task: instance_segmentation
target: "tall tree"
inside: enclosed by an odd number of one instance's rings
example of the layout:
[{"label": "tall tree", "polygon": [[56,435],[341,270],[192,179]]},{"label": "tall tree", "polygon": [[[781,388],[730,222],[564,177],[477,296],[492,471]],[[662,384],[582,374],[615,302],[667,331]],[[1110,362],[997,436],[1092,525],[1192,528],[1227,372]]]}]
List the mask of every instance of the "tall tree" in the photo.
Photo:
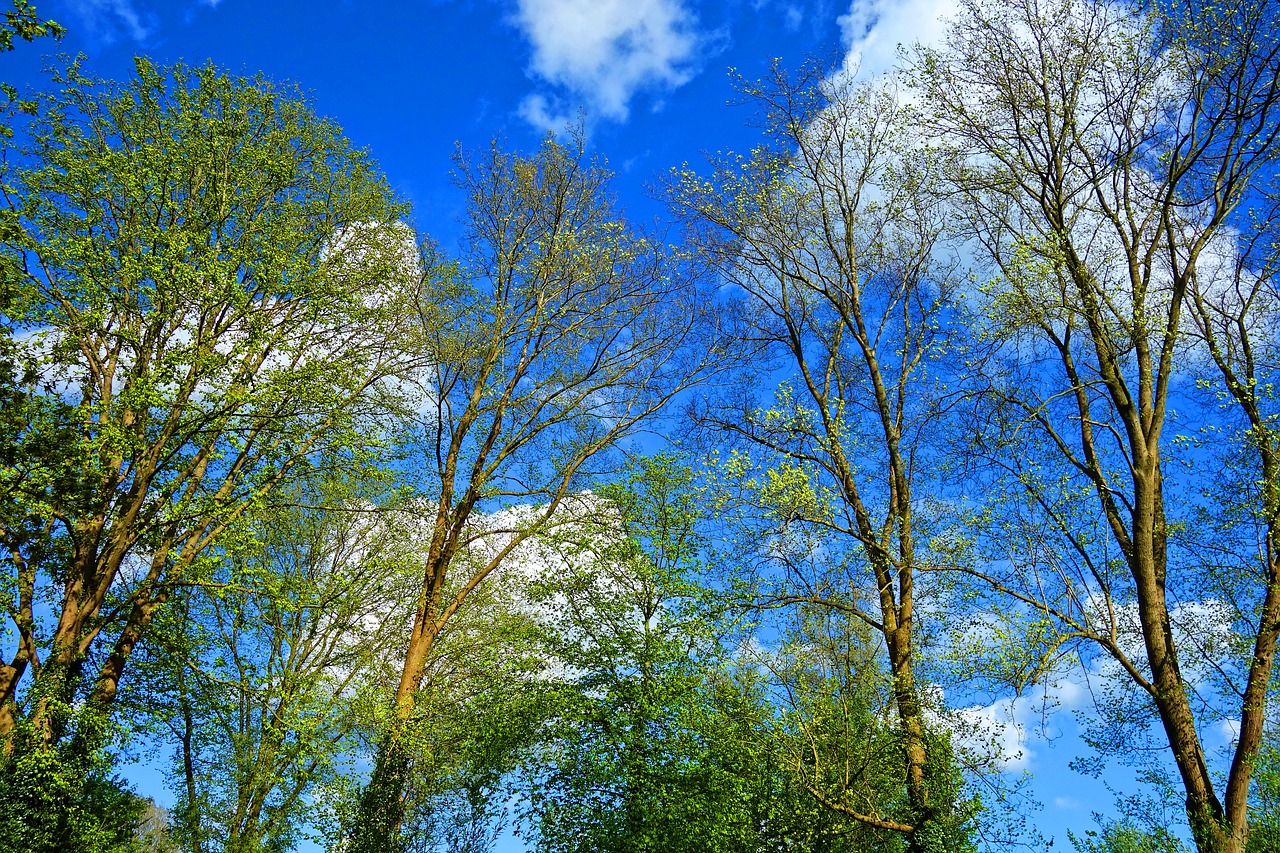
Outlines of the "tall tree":
[{"label": "tall tree", "polygon": [[143,60],[127,85],[90,80],[71,67],[24,134],[6,145],[4,198],[20,229],[3,246],[9,265],[19,271],[4,322],[13,332],[20,384],[5,405],[4,459],[0,472],[0,538],[9,558],[4,608],[17,642],[0,669],[0,754],[7,773],[31,773],[62,743],[83,756],[95,750],[130,656],[174,586],[233,522],[317,457],[358,465],[395,386],[385,380],[408,369],[418,272],[395,229],[351,227],[356,223],[395,223],[405,211],[371,163],[296,94],[259,80],[234,79],[211,67],[160,69]]},{"label": "tall tree", "polygon": [[661,455],[631,462],[625,479],[596,491],[597,512],[544,538],[547,572],[531,589],[545,608],[548,657],[564,674],[563,698],[528,757],[526,769],[529,834],[539,850],[557,853],[588,851],[748,850],[757,831],[745,773],[724,759],[734,755],[731,743],[715,743],[723,733],[711,689],[732,645],[734,627],[709,590],[700,585],[704,543],[700,531],[704,519],[691,468],[675,455]]},{"label": "tall tree", "polygon": [[[562,517],[565,499],[591,481],[593,463],[710,369],[714,342],[705,336],[712,300],[701,298],[682,259],[633,227],[614,210],[605,167],[584,157],[581,138],[564,145],[549,138],[531,158],[508,154],[495,145],[481,156],[459,160],[458,181],[468,200],[463,257],[450,306],[430,346],[434,357],[432,410],[422,423],[422,471],[427,503],[422,582],[394,703],[395,721],[383,742],[349,845],[361,853],[394,849],[400,844],[411,737],[427,660],[437,636],[467,599],[522,542]],[[484,523],[479,515],[521,502],[530,508],[510,530]],[[484,555],[477,561],[458,559],[461,554]],[[485,550],[484,541],[501,543]]]},{"label": "tall tree", "polygon": [[[764,669],[776,712],[770,733],[781,763],[812,802],[828,814],[851,850],[900,851],[907,848],[910,836],[902,826],[912,815],[912,805],[902,779],[899,735],[893,722],[893,698],[873,630],[851,613],[819,601],[789,608],[776,647],[756,649],[747,659]],[[926,778],[930,796],[948,820],[936,820],[925,829],[934,836],[915,845],[958,853],[974,849],[979,801],[964,798],[965,783],[950,746],[949,733],[941,721],[930,721],[925,734],[930,747]],[[878,817],[878,822],[860,820],[853,812]],[[819,827],[822,822],[811,816],[809,820]]]},{"label": "tall tree", "polygon": [[[973,243],[998,270],[998,279],[986,293],[987,334],[999,353],[989,365],[988,410],[976,446],[1024,497],[1018,525],[1029,547],[968,570],[988,588],[1020,602],[1053,627],[1052,649],[1070,641],[1090,660],[1105,660],[1144,695],[1159,721],[1186,795],[1186,815],[1199,850],[1236,853],[1247,848],[1250,780],[1263,735],[1280,623],[1280,563],[1275,559],[1275,438],[1260,405],[1249,338],[1269,332],[1247,285],[1235,291],[1210,284],[1208,273],[1239,256],[1245,268],[1270,275],[1275,249],[1263,243],[1234,244],[1233,232],[1251,233],[1250,214],[1275,222],[1264,192],[1280,158],[1280,49],[1274,3],[1249,0],[1131,4],[1077,0],[1025,0],[1003,5],[968,0],[942,49],[920,51],[916,69],[929,103],[932,129],[957,147],[954,183],[965,198]],[[1180,523],[1191,520],[1178,478],[1169,476],[1169,429],[1196,406],[1187,389],[1199,380],[1222,388],[1249,422],[1251,466],[1263,483],[1252,510],[1264,526],[1227,627],[1245,638],[1249,650],[1237,659],[1216,651],[1210,663],[1230,684],[1219,702],[1202,702],[1193,670],[1195,627],[1185,625],[1219,585],[1197,554],[1177,548]],[[1241,721],[1226,776],[1215,777],[1201,734],[1217,714]],[[1219,376],[1195,372],[1206,345]],[[1189,427],[1214,426],[1211,414]]]},{"label": "tall tree", "polygon": [[[857,84],[849,76],[810,66],[795,80],[778,67],[767,82],[743,90],[762,110],[767,141],[746,157],[722,156],[707,179],[687,168],[680,172],[670,195],[677,212],[698,231],[701,248],[742,295],[739,333],[762,348],[768,367],[748,374],[738,394],[706,409],[701,421],[742,449],[730,463],[731,473],[746,482],[773,529],[764,542],[785,544],[798,530],[820,531],[824,545],[847,555],[839,577],[813,577],[803,560],[789,562],[786,586],[773,603],[821,603],[860,618],[883,639],[893,694],[902,776],[911,807],[903,819],[891,821],[835,797],[830,805],[869,825],[901,832],[913,851],[931,850],[936,826],[949,822],[949,806],[931,794],[928,778],[932,759],[917,673],[917,578],[929,564],[928,539],[919,535],[920,490],[938,475],[925,443],[941,402],[937,367],[950,342],[947,324],[954,284],[941,245],[948,224],[936,199],[929,153],[911,133],[916,118],[887,85]],[[762,377],[786,376],[772,403],[757,403],[754,389]],[[757,457],[765,459],[761,477],[747,476]]]},{"label": "tall tree", "polygon": [[394,529],[395,516],[372,503],[377,482],[343,482],[321,474],[317,484],[296,484],[276,491],[271,505],[250,511],[162,609],[120,701],[136,718],[150,721],[149,739],[173,748],[175,758],[169,784],[177,795],[173,832],[192,853],[222,849],[231,853],[292,848],[303,835],[320,831],[316,814],[329,807],[353,760],[361,727],[369,725],[360,709],[385,681],[385,660],[393,655],[410,612],[412,580],[405,534]]}]

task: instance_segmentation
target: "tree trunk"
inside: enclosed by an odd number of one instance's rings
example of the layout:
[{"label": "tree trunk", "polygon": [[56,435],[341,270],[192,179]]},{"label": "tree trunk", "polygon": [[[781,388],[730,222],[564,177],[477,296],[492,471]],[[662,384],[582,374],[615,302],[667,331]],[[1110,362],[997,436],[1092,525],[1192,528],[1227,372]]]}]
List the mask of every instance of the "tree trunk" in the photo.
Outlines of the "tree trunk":
[{"label": "tree trunk", "polygon": [[[416,615],[396,696],[392,727],[380,743],[372,775],[359,800],[353,825],[348,832],[347,853],[398,853],[403,847],[401,831],[406,811],[407,783],[412,761],[412,722],[416,695],[421,687],[427,661],[439,630],[435,616],[439,608],[441,582],[432,582]],[[435,578],[444,575],[431,565],[428,576]]]},{"label": "tree trunk", "polygon": [[398,720],[395,728],[385,736],[379,747],[373,773],[358,803],[354,824],[348,829],[345,853],[398,853],[404,848],[401,830],[405,814],[405,796],[411,759],[406,728]]}]

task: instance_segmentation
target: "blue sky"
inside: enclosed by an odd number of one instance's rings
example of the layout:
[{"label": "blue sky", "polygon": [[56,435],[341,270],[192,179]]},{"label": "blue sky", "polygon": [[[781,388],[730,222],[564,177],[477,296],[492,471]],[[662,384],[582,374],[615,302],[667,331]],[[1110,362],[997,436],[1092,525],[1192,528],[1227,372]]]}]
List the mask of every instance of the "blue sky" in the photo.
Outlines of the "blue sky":
[{"label": "blue sky", "polygon": [[[661,212],[646,197],[643,186],[672,165],[699,158],[702,151],[750,145],[745,109],[725,105],[734,93],[727,70],[732,65],[748,76],[762,72],[772,56],[796,64],[812,53],[838,59],[844,43],[839,17],[850,10],[838,0],[820,0],[800,6],[781,0],[718,0],[697,4],[683,0],[313,0],[41,0],[36,8],[69,28],[62,50],[87,54],[91,73],[124,78],[137,52],[161,61],[215,62],[231,70],[293,82],[311,94],[319,111],[336,119],[357,144],[373,152],[397,189],[414,203],[418,227],[447,242],[460,211],[448,177],[455,143],[474,149],[499,134],[517,147],[531,147],[548,126],[559,128],[584,110],[593,145],[620,174],[618,190],[628,211],[646,219]],[[41,46],[25,48],[5,57],[4,80],[38,83]]]},{"label": "blue sky", "polygon": [[[729,67],[748,77],[761,75],[774,56],[793,67],[811,56],[838,63],[851,49],[860,52],[864,73],[892,65],[897,43],[937,39],[940,17],[955,8],[948,0],[737,0],[367,0],[37,0],[38,11],[68,27],[61,50],[85,54],[90,74],[126,78],[138,53],[162,62],[215,63],[236,72],[292,82],[310,93],[317,110],[337,120],[356,144],[371,151],[400,193],[413,203],[416,227],[451,245],[461,213],[461,198],[449,179],[454,145],[476,149],[498,135],[517,148],[530,149],[548,126],[558,128],[583,110],[593,149],[606,157],[619,174],[617,189],[624,208],[641,219],[661,217],[663,209],[646,193],[646,186],[685,161],[697,164],[703,152],[748,148],[756,137],[747,109],[726,104],[735,97]],[[1101,784],[1066,769],[1068,760],[1082,748],[1070,710],[1087,706],[1077,697],[1048,719],[1053,738],[1040,737],[1033,725],[1041,718],[1034,701],[1011,706],[1025,739],[1019,742],[1016,729],[1005,730],[1007,746],[1024,754],[1012,767],[1033,771],[1042,808],[1035,821],[1063,849],[1066,828],[1087,829],[1091,810],[1108,811],[1112,799]],[[21,85],[40,85],[43,44],[24,46],[1,59],[0,78]],[[141,791],[168,801],[154,773],[137,772]],[[1120,769],[1113,780],[1123,788],[1132,774]],[[508,839],[503,850],[522,849]]]}]

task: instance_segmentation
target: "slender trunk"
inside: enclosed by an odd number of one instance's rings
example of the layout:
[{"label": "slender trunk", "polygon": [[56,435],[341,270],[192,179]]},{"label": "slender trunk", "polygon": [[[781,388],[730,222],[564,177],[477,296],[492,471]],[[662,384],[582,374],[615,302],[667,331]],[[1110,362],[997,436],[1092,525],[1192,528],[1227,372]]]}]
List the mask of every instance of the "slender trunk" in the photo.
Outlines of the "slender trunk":
[{"label": "slender trunk", "polygon": [[35,597],[34,569],[18,547],[12,546],[10,550],[15,567],[19,602],[14,625],[18,634],[18,646],[10,664],[0,664],[0,760],[9,757],[13,747],[10,735],[17,724],[17,687],[30,665],[38,676],[39,662],[35,641],[35,627],[33,606]]},{"label": "slender trunk", "polygon": [[1194,840],[1201,853],[1243,853],[1243,849],[1235,845],[1211,776],[1180,667],[1165,588],[1167,549],[1159,450],[1158,445],[1135,457],[1134,506],[1132,517],[1132,551],[1129,557],[1129,568],[1134,579],[1139,619],[1155,692],[1153,699],[1186,792],[1185,807]]},{"label": "slender trunk", "polygon": [[183,818],[189,843],[192,853],[204,853],[203,838],[200,819],[201,811],[195,771],[195,724],[192,710],[188,697],[185,680],[185,668],[179,670],[179,690],[183,719],[183,727],[181,735],[182,758],[186,793],[186,801]]},{"label": "slender trunk", "polygon": [[[1256,637],[1249,677],[1243,697],[1240,728],[1229,774],[1225,798],[1225,816],[1232,833],[1233,852],[1246,849],[1249,836],[1249,788],[1254,763],[1263,740],[1266,719],[1267,691],[1271,680],[1280,632],[1280,562],[1271,557],[1268,562],[1268,584],[1260,616],[1260,627]],[[1272,527],[1268,534],[1268,544],[1275,542],[1277,531]],[[1274,549],[1269,547],[1269,553],[1274,554]]]},{"label": "slender trunk", "polygon": [[927,781],[927,749],[921,704],[914,680],[910,621],[904,619],[901,624],[895,619],[892,629],[886,630],[885,635],[893,684],[894,701],[898,716],[899,735],[902,742],[908,800],[911,808],[913,831],[906,836],[908,853],[925,853],[926,833],[916,831],[930,824],[935,818],[935,804],[930,796]]},{"label": "slender trunk", "polygon": [[392,730],[385,735],[379,747],[373,772],[369,782],[361,795],[353,825],[348,829],[344,853],[399,853],[403,848],[401,829],[405,813],[404,795],[406,790],[411,756],[408,748],[406,727],[398,720]]},{"label": "slender trunk", "polygon": [[423,680],[426,663],[438,632],[435,616],[440,599],[439,584],[430,584],[424,603],[418,610],[407,650],[401,679],[396,696],[392,726],[379,745],[373,773],[359,800],[353,826],[348,831],[347,853],[398,853],[403,847],[401,832],[406,810],[405,798],[412,757],[410,748],[415,698]]},{"label": "slender trunk", "polygon": [[[1171,627],[1162,586],[1140,575],[1140,569],[1135,571],[1138,589],[1140,620],[1156,693],[1153,698],[1186,792],[1186,811],[1197,847],[1203,853],[1243,853],[1230,843],[1230,833],[1224,830],[1225,814],[1215,791],[1186,691],[1186,686],[1173,650]],[[1140,559],[1139,565],[1148,562]]]},{"label": "slender trunk", "polygon": [[1249,302],[1241,304],[1231,321],[1239,336],[1236,347],[1224,347],[1230,333],[1221,325],[1220,307],[1212,304],[1206,292],[1197,286],[1190,290],[1201,334],[1229,392],[1248,421],[1258,456],[1262,517],[1265,524],[1264,550],[1265,584],[1251,659],[1240,709],[1239,732],[1228,775],[1224,799],[1225,822],[1231,831],[1233,850],[1245,850],[1249,837],[1249,792],[1254,763],[1264,738],[1269,690],[1280,636],[1280,443],[1260,403],[1254,350],[1248,330]]}]

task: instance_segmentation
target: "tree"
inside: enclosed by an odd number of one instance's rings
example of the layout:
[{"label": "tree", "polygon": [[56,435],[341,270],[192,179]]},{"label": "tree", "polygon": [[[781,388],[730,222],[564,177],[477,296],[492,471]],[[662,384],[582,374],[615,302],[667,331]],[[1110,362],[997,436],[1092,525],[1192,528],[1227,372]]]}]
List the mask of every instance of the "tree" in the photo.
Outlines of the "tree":
[{"label": "tree", "polygon": [[[394,704],[395,721],[382,743],[349,846],[355,852],[395,849],[400,842],[412,731],[427,661],[437,636],[467,599],[521,543],[563,517],[562,506],[612,447],[710,369],[716,342],[706,336],[713,299],[699,292],[682,260],[615,214],[604,167],[585,158],[580,137],[567,147],[549,138],[531,158],[504,153],[495,143],[482,157],[459,160],[458,181],[468,200],[463,259],[442,321],[429,345],[434,359],[431,387],[434,404],[422,424],[421,441],[426,512],[421,586]],[[479,515],[521,503],[533,507],[513,530],[476,523]],[[457,559],[465,553],[486,555],[477,564]],[[486,540],[503,542],[486,552],[478,546]]]},{"label": "tree", "polygon": [[[704,760],[716,767],[732,783],[724,787],[734,795],[725,811],[736,833],[722,835],[726,849],[770,851],[791,850],[818,853],[851,853],[869,850],[901,850],[903,835],[871,827],[821,802],[812,794],[814,778],[803,769],[809,756],[796,708],[790,702],[792,687],[809,676],[798,667],[777,667],[781,654],[752,649],[749,642],[738,647],[735,660],[710,674],[705,689],[710,695],[710,715],[706,725],[708,754]],[[853,787],[876,803],[903,801],[903,788],[899,776],[900,759],[891,729],[872,721],[868,728],[853,727],[853,739],[843,739],[846,732],[830,728],[831,738],[822,744],[824,762],[837,754],[824,749],[829,745],[847,752],[865,745],[882,750],[878,756],[886,787],[873,791],[862,785],[866,777],[840,779],[834,796],[847,796]]]},{"label": "tree", "polygon": [[[14,39],[31,42],[37,38],[48,37],[59,39],[65,34],[65,29],[55,21],[42,19],[37,13],[35,7],[27,0],[13,0],[12,9],[6,10],[0,23],[0,53],[10,52],[15,49]],[[10,104],[16,104],[21,108],[29,109],[31,105],[27,102],[20,101],[16,90],[11,84],[0,82],[0,92],[7,96]],[[7,135],[11,132],[7,125],[0,126],[0,133]]]},{"label": "tree", "polygon": [[[868,826],[820,803],[811,793],[814,721],[845,700],[859,707],[846,728],[828,726],[818,747],[822,761],[876,770],[835,790],[897,808],[905,801],[895,732],[864,699],[836,688],[837,698],[814,684],[832,685],[825,663],[852,662],[864,682],[876,667],[859,665],[875,654],[859,635],[848,648],[834,639],[826,646],[811,632],[790,646],[795,658],[758,649],[734,593],[710,585],[708,528],[716,509],[682,457],[667,453],[630,460],[626,478],[596,490],[597,511],[530,543],[522,568],[536,579],[532,592],[546,634],[547,680],[557,696],[518,772],[525,808],[523,835],[543,851],[630,851],[901,850],[903,835]],[[842,615],[823,608],[818,614],[841,619]]]},{"label": "tree", "polygon": [[1146,831],[1127,821],[1106,823],[1100,831],[1087,830],[1081,838],[1069,832],[1070,840],[1080,853],[1180,853],[1186,849],[1178,839],[1166,830]]},{"label": "tree", "polygon": [[[1268,330],[1248,287],[1271,275],[1275,245],[1251,240],[1253,216],[1274,228],[1265,185],[1274,175],[1280,126],[1280,44],[1275,35],[1274,4],[1258,2],[1138,4],[1034,0],[999,5],[967,1],[942,50],[919,50],[915,69],[930,107],[930,129],[956,146],[952,177],[965,202],[969,234],[999,275],[985,293],[986,335],[998,355],[987,363],[986,407],[973,447],[1004,474],[1004,527],[987,530],[1007,543],[1021,535],[1024,547],[1013,549],[992,538],[992,560],[963,569],[1004,602],[1018,601],[1051,628],[1045,653],[1071,647],[1138,690],[1157,717],[1186,795],[1186,813],[1199,850],[1237,852],[1247,847],[1250,779],[1262,738],[1280,623],[1280,568],[1274,547],[1274,442],[1260,405],[1266,380],[1245,355]],[[1263,484],[1249,511],[1266,532],[1256,539],[1246,580],[1236,586],[1228,633],[1245,639],[1243,655],[1210,649],[1208,666],[1197,665],[1195,617],[1227,576],[1202,558],[1210,551],[1180,547],[1181,525],[1192,522],[1190,491],[1171,475],[1169,429],[1215,427],[1214,404],[1195,421],[1197,381],[1222,388],[1248,420],[1250,468]],[[1215,779],[1200,734],[1217,715],[1241,721],[1224,787]],[[1241,291],[1212,284],[1210,272],[1239,258],[1251,281]],[[1193,682],[1206,667],[1222,676],[1225,690],[1210,702]],[[1196,373],[1206,347],[1220,375]]]},{"label": "tree", "polygon": [[[13,51],[15,38],[30,42],[39,37],[51,36],[57,38],[61,37],[66,31],[53,20],[42,20],[31,3],[26,0],[14,0],[12,9],[5,11],[3,24],[0,24],[0,52]],[[11,101],[15,95],[10,93]]]},{"label": "tree", "polygon": [[675,455],[663,454],[630,462],[625,479],[596,491],[597,511],[551,534],[546,540],[547,576],[537,580],[531,592],[543,605],[549,660],[566,674],[562,699],[525,762],[529,833],[539,850],[557,853],[587,851],[748,850],[755,830],[745,811],[752,805],[738,772],[722,760],[733,752],[720,738],[722,727],[710,688],[725,657],[724,641],[732,639],[732,626],[700,581],[703,542],[699,530],[703,520],[691,468]]},{"label": "tree", "polygon": [[[835,820],[841,836],[852,850],[901,851],[910,843],[929,849],[956,851],[973,850],[978,801],[964,797],[965,784],[951,749],[944,721],[930,721],[926,727],[930,764],[926,766],[925,783],[941,818],[907,833],[902,828],[911,817],[911,802],[902,780],[900,736],[894,723],[893,697],[872,631],[853,615],[821,602],[792,607],[776,648],[760,650],[750,658],[768,672],[776,715],[771,732],[781,762],[802,792]],[[907,840],[923,831],[934,834],[932,838]],[[861,815],[876,817],[875,822],[861,819]]]},{"label": "tree", "polygon": [[14,342],[17,383],[7,390],[3,465],[0,469],[0,538],[9,556],[4,610],[18,642],[0,671],[0,739],[5,773],[31,773],[58,749],[90,756],[105,738],[105,724],[129,658],[174,589],[234,522],[315,461],[359,467],[394,394],[393,378],[413,366],[412,323],[420,273],[406,268],[402,234],[390,226],[405,212],[371,162],[294,94],[265,82],[230,78],[212,67],[160,69],[140,59],[135,80],[123,85],[90,80],[69,68],[58,93],[46,95],[28,133],[8,145],[3,193],[20,232],[8,235],[3,252],[20,274],[4,317]]},{"label": "tree", "polygon": [[[547,658],[540,614],[529,588],[541,579],[526,569],[540,562],[539,539],[526,539],[486,583],[470,592],[437,636],[425,664],[407,749],[413,756],[403,796],[405,821],[401,834],[404,849],[413,853],[483,853],[509,822],[507,781],[530,746],[540,737],[549,709],[556,705],[555,663]],[[378,694],[364,734],[368,751],[373,753],[395,721],[395,709],[383,703],[398,682],[399,670],[394,655],[389,661],[385,690]],[[456,555],[450,593],[454,593],[504,545],[507,534],[498,534],[496,539],[488,537]],[[472,523],[499,530],[518,530],[531,508],[520,505],[491,514],[477,514]],[[419,515],[409,513],[404,520],[417,528],[406,540],[420,547],[429,544]],[[411,596],[419,590],[416,575],[405,588]],[[416,572],[422,565],[420,551],[410,563]],[[403,642],[403,624],[396,641]]]},{"label": "tree", "polygon": [[[930,850],[931,824],[948,822],[948,805],[932,797],[927,780],[932,758],[917,673],[917,577],[929,565],[928,538],[919,532],[922,489],[939,474],[926,440],[944,399],[939,383],[944,355],[952,344],[946,324],[955,311],[951,266],[940,249],[948,224],[935,195],[930,154],[910,132],[917,118],[888,85],[858,84],[841,72],[825,78],[822,69],[811,65],[795,80],[777,67],[767,83],[742,88],[762,108],[767,141],[746,157],[715,159],[710,179],[684,168],[670,191],[673,207],[698,232],[700,248],[742,295],[739,333],[761,348],[769,366],[746,374],[741,392],[701,413],[701,422],[741,448],[727,463],[727,477],[740,481],[745,500],[762,509],[768,527],[759,534],[787,571],[785,586],[770,601],[774,604],[822,603],[860,619],[884,640],[909,811],[902,820],[888,821],[833,798],[830,804],[864,823],[905,834],[910,851]],[[814,576],[806,559],[805,530],[840,552],[835,575]],[[789,372],[770,405],[757,403],[753,387],[782,369]]]},{"label": "tree", "polygon": [[122,702],[139,719],[149,719],[152,738],[173,747],[175,755],[171,784],[177,795],[173,834],[195,853],[216,847],[233,853],[290,849],[306,832],[319,832],[318,819],[348,774],[361,727],[368,725],[361,708],[385,681],[385,664],[408,619],[412,581],[403,531],[394,531],[394,516],[370,502],[377,483],[316,482],[277,489],[272,506],[254,510],[232,529],[204,566],[203,574],[178,591],[160,613]]}]

